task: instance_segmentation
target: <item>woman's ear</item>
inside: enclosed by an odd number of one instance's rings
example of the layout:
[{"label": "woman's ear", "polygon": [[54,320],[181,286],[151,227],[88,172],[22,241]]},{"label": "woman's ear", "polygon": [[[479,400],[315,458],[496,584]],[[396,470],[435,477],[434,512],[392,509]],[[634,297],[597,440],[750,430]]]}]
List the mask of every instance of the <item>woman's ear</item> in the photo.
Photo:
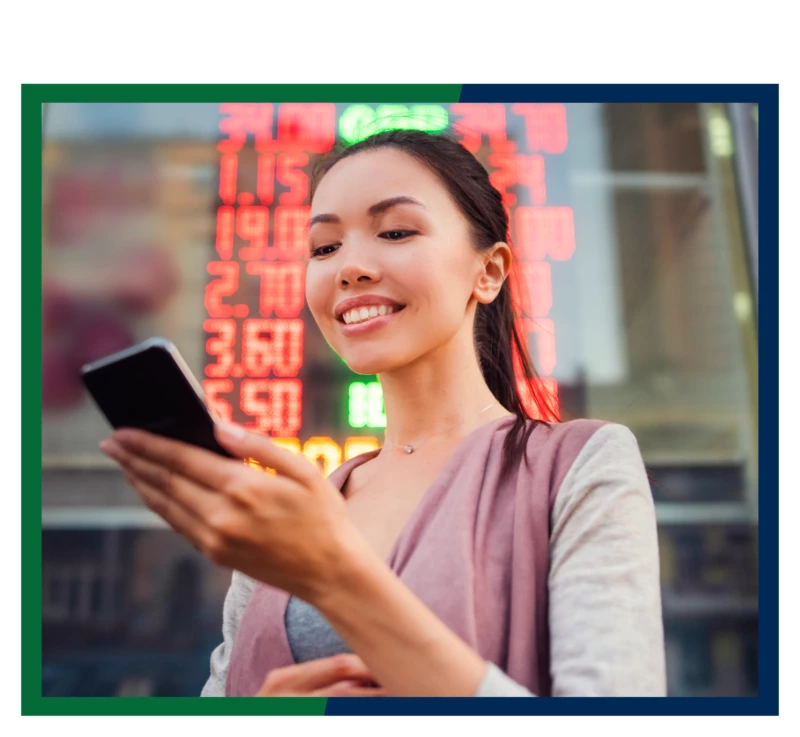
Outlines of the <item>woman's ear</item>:
[{"label": "woman's ear", "polygon": [[505,242],[497,242],[490,248],[480,253],[482,268],[478,276],[478,280],[473,293],[478,302],[485,304],[491,303],[495,299],[508,275],[511,267],[512,259],[512,253],[510,247]]}]

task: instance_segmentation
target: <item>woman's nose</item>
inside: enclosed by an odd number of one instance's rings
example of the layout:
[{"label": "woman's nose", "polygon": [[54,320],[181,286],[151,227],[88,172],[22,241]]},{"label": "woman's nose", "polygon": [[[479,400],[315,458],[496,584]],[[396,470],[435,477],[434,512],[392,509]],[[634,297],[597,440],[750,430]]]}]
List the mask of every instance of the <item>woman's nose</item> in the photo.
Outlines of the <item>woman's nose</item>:
[{"label": "woman's nose", "polygon": [[361,282],[362,283],[378,282],[380,279],[380,274],[377,267],[364,261],[363,255],[357,254],[352,254],[341,267],[337,276],[337,281],[341,286],[345,286]]}]

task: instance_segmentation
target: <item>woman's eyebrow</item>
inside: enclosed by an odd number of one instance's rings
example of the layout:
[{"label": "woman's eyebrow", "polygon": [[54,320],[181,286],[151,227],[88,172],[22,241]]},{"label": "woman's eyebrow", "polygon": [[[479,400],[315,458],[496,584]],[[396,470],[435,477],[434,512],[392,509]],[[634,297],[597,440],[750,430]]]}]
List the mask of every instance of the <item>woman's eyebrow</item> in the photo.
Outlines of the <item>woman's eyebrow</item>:
[{"label": "woman's eyebrow", "polygon": [[[375,217],[396,206],[405,204],[418,206],[427,209],[424,204],[412,197],[401,195],[382,200],[374,204],[368,208],[367,213],[370,217]],[[310,219],[309,227],[317,223],[341,223],[340,218],[334,214],[319,214]]]},{"label": "woman's eyebrow", "polygon": [[391,208],[398,205],[407,204],[418,206],[427,209],[424,204],[409,196],[402,195],[385,199],[371,206],[367,212],[370,217],[374,217],[381,214]]},{"label": "woman's eyebrow", "polygon": [[318,223],[340,223],[341,221],[339,217],[333,214],[318,214],[320,215],[313,216],[310,221],[309,226],[310,227]]}]

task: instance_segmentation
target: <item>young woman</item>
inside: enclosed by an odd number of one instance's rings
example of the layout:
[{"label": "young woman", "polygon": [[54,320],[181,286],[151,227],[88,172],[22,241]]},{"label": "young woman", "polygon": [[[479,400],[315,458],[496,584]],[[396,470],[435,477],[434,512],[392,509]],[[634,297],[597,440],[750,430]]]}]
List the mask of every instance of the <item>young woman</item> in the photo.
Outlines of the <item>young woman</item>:
[{"label": "young woman", "polygon": [[524,339],[516,332],[509,278],[512,261],[507,213],[483,166],[456,141],[415,131],[391,131],[375,135],[326,159],[313,184],[306,294],[309,307],[326,340],[355,373],[379,375],[388,419],[383,448],[348,460],[325,479],[307,459],[275,447],[267,437],[221,426],[218,439],[237,456],[256,458],[275,475],[152,435],[124,429],[101,445],[119,463],[146,504],[213,560],[234,570],[223,613],[223,642],[211,655],[211,673],[202,695],[580,696],[665,695],[665,672],[655,512],[637,441],[627,427],[596,421],[547,422],[530,419],[530,392],[546,417],[547,403],[538,395]]}]

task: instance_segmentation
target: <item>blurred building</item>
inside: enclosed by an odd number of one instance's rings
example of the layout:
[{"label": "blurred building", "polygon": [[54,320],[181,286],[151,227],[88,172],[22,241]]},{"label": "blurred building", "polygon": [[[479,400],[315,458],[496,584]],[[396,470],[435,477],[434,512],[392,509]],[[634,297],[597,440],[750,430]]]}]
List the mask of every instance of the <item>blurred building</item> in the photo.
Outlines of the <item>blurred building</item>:
[{"label": "blurred building", "polygon": [[521,316],[539,369],[567,417],[596,417],[626,424],[635,432],[650,472],[658,515],[670,694],[675,695],[751,695],[757,692],[757,267],[755,172],[757,110],[744,105],[650,104],[488,105],[318,105],[59,104],[46,106],[44,150],[43,539],[43,666],[45,695],[197,695],[208,673],[208,655],[220,638],[222,602],[231,574],[210,564],[150,514],[96,447],[108,427],[82,392],[77,371],[84,362],[156,333],[174,340],[218,411],[305,453],[325,470],[382,441],[385,418],[376,378],[353,375],[323,340],[302,301],[302,227],[307,205],[307,174],[335,137],[352,141],[383,124],[438,130],[455,124],[504,194],[528,302]]}]

